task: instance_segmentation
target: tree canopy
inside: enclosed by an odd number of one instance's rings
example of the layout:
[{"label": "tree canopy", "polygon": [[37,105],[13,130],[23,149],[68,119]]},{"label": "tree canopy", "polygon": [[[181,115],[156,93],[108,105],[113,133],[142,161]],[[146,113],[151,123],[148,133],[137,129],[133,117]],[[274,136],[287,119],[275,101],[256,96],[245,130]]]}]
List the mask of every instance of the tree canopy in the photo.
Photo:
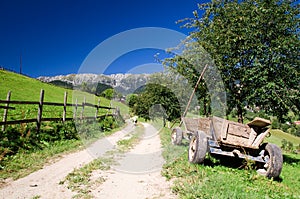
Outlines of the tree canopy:
[{"label": "tree canopy", "polygon": [[[243,123],[243,112],[245,106],[251,107],[254,106],[276,116],[281,120],[289,111],[300,112],[300,94],[299,89],[300,83],[299,46],[299,5],[296,1],[284,0],[215,0],[209,3],[199,4],[199,11],[194,11],[194,18],[186,20],[185,27],[192,29],[189,39],[190,43],[184,47],[193,50],[191,43],[196,43],[194,51],[199,52],[199,46],[205,50],[211,57],[219,70],[227,92],[227,100],[228,112],[236,108],[239,121]],[[172,66],[181,74],[191,77],[193,67],[183,62],[180,55],[176,55],[168,62]],[[201,92],[205,92],[205,87],[201,87]],[[199,13],[204,13],[201,17]]]},{"label": "tree canopy", "polygon": [[143,92],[138,95],[131,95],[129,98],[129,104],[131,109],[134,114],[144,118],[147,120],[152,119],[156,117],[161,117],[165,120],[166,119],[170,121],[175,119],[180,118],[180,106],[177,98],[174,94],[170,89],[162,85],[158,84],[152,84],[150,83],[144,86]]}]

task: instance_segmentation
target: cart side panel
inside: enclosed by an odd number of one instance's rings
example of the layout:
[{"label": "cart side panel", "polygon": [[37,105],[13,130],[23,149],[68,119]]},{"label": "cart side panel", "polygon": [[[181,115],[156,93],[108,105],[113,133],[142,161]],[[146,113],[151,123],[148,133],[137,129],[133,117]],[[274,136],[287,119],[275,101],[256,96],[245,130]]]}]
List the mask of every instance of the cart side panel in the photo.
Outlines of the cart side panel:
[{"label": "cart side panel", "polygon": [[258,135],[255,139],[253,143],[250,145],[254,148],[258,148],[259,146],[263,141],[266,136],[270,133],[270,129],[268,129]]},{"label": "cart side panel", "polygon": [[218,141],[225,144],[233,145],[237,146],[246,147],[257,148],[254,146],[250,146],[254,143],[253,142],[257,135],[255,131],[251,130],[251,129],[248,125],[239,123],[216,117],[212,118],[214,130],[217,140]]},{"label": "cart side panel", "polygon": [[231,135],[243,138],[249,139],[251,131],[250,127],[244,124],[234,122],[230,122],[228,126],[228,128],[227,133]]},{"label": "cart side panel", "polygon": [[198,123],[198,129],[204,132],[208,135],[209,135],[210,131],[210,125],[211,123],[209,118],[199,118]]},{"label": "cart side panel", "polygon": [[229,121],[228,122],[227,128],[223,129],[223,133],[224,131],[226,134],[226,138],[224,135],[222,138],[222,142],[227,144],[239,146],[247,147],[251,144],[249,144],[249,139],[251,131],[250,127],[246,125],[240,123]]},{"label": "cart side panel", "polygon": [[222,139],[226,139],[227,133],[228,121],[222,118],[221,118],[214,116],[211,118],[212,122],[212,126],[214,133],[215,139],[218,141],[222,141]]},{"label": "cart side panel", "polygon": [[183,117],[185,118],[182,118],[183,123],[185,127],[185,130],[188,132],[195,132],[197,131],[199,127],[198,128],[199,123],[199,119],[197,118],[189,118]]}]

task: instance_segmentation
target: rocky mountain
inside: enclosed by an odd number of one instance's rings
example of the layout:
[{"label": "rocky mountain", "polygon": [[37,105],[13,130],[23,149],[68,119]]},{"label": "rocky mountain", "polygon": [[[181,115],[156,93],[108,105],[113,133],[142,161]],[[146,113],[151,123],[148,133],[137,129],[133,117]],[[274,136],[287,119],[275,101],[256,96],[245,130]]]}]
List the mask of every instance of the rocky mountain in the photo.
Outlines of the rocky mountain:
[{"label": "rocky mountain", "polygon": [[79,87],[83,85],[90,86],[94,86],[98,84],[99,83],[110,86],[114,88],[119,92],[126,95],[127,94],[132,93],[136,90],[142,86],[146,84],[146,83],[149,79],[150,74],[117,74],[107,75],[99,74],[101,75],[93,74],[70,74],[68,75],[62,75],[50,77],[42,76],[37,78],[38,80],[49,83],[57,81],[65,82],[69,85],[73,85],[73,87]]}]

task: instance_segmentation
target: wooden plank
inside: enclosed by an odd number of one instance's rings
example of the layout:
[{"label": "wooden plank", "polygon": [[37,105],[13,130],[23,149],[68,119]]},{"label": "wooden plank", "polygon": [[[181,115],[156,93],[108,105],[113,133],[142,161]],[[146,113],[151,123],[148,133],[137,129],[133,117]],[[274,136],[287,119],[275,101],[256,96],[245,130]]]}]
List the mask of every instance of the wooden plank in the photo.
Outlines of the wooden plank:
[{"label": "wooden plank", "polygon": [[[2,127],[2,131],[5,131],[6,126],[5,121],[6,123],[8,113],[8,109],[6,109],[4,110],[3,119],[4,125]],[[7,95],[7,99],[5,100],[7,100],[6,107],[9,107],[10,99],[11,95],[11,91],[8,91]]]},{"label": "wooden plank", "polygon": [[251,127],[251,132],[249,138],[248,145],[252,145],[252,144],[257,136],[257,132],[252,128]]},{"label": "wooden plank", "polygon": [[86,103],[85,101],[84,106],[97,108],[97,105],[89,103]]},{"label": "wooden plank", "polygon": [[99,106],[94,104],[88,103],[84,103],[84,106],[97,108],[104,109],[116,109],[114,107],[100,106],[99,104]]},{"label": "wooden plank", "polygon": [[211,133],[210,132],[210,128],[211,120],[208,118],[199,118],[199,130],[200,130],[206,133],[207,134]]},{"label": "wooden plank", "polygon": [[252,145],[254,147],[258,148],[259,146],[267,135],[270,133],[270,129],[268,128],[266,131],[258,135],[254,141]]},{"label": "wooden plank", "polygon": [[189,132],[196,132],[199,128],[199,122],[198,120],[200,119],[196,118],[188,118],[184,117],[186,118],[182,118],[182,120],[186,130]]},{"label": "wooden plank", "polygon": [[67,108],[66,103],[67,105],[67,92],[65,92],[64,95],[64,99],[63,112],[63,122],[65,122],[67,109],[65,108]]},{"label": "wooden plank", "polygon": [[247,125],[252,126],[262,127],[261,128],[268,126],[269,125],[271,125],[271,121],[269,120],[258,117],[255,117],[252,121],[247,124]]},{"label": "wooden plank", "polygon": [[[26,101],[9,101],[10,104],[23,104],[34,105],[38,105],[39,103],[40,102]],[[7,103],[7,100],[0,100],[0,103]]]},{"label": "wooden plank", "polygon": [[80,119],[82,120],[84,116],[84,111],[86,102],[86,98],[84,96],[84,101],[82,103],[82,109]]},{"label": "wooden plank", "polygon": [[[69,103],[64,104],[66,103],[49,102],[44,102],[44,105],[55,106],[66,106],[64,105],[69,106],[76,106],[76,102],[75,104]],[[77,104],[77,108],[79,106],[80,107],[83,105],[81,104]]]},{"label": "wooden plank", "polygon": [[76,97],[76,100],[74,108],[73,118],[75,119],[77,114],[78,104],[78,100]]},{"label": "wooden plank", "polygon": [[242,137],[248,139],[249,139],[249,138],[251,131],[250,127],[244,124],[233,122],[229,122],[228,127],[227,133],[238,137]]},{"label": "wooden plank", "polygon": [[37,131],[39,132],[41,124],[42,118],[43,107],[44,95],[44,91],[45,90],[41,89],[40,96],[40,100],[38,109],[37,120]]},{"label": "wooden plank", "polygon": [[15,110],[15,107],[11,107],[3,106],[0,105],[0,108],[5,109]]},{"label": "wooden plank", "polygon": [[100,99],[98,99],[98,103],[96,108],[95,117],[96,118],[97,118],[99,110],[100,103]]},{"label": "wooden plank", "polygon": [[107,114],[105,115],[97,116],[97,120],[98,119],[104,118],[108,116],[112,116],[112,117],[116,115],[114,114]]},{"label": "wooden plank", "polygon": [[54,106],[64,106],[64,103],[48,102],[44,102],[43,104],[45,105]]},{"label": "wooden plank", "polygon": [[[42,120],[43,122],[48,121],[63,121],[63,118],[42,118]],[[73,118],[65,118],[65,121],[69,121],[74,119]]]},{"label": "wooden plank", "polygon": [[236,136],[231,134],[228,134],[227,137],[227,139],[222,141],[222,143],[228,144],[236,146],[247,147],[249,147],[248,141],[249,141],[247,138],[239,137]]},{"label": "wooden plank", "polygon": [[212,118],[212,125],[217,141],[221,141],[226,139],[227,133],[228,121],[222,118],[221,118],[214,116]]},{"label": "wooden plank", "polygon": [[21,120],[16,120],[12,121],[0,122],[0,125],[4,125],[5,124],[10,125],[17,124],[28,123],[37,122],[37,119],[25,119]]}]

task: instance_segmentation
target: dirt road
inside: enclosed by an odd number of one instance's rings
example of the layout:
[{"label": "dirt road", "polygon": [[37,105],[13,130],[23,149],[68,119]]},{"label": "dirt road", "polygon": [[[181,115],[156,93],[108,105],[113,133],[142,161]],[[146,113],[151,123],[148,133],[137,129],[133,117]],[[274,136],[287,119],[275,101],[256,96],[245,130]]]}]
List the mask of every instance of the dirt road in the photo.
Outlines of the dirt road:
[{"label": "dirt road", "polygon": [[[156,129],[151,125],[144,123],[145,132],[140,142],[132,149],[121,158],[117,160],[119,164],[106,171],[101,171],[101,177],[105,178],[105,182],[92,190],[90,194],[97,198],[177,198],[171,193],[169,183],[161,176],[160,172],[164,161],[161,155],[161,148],[159,136]],[[99,140],[85,150],[64,156],[62,159],[53,164],[46,166],[42,169],[31,174],[25,177],[12,182],[0,190],[0,198],[6,199],[40,198],[50,199],[57,198],[71,198],[76,194],[71,191],[64,185],[59,184],[66,176],[76,168],[81,167],[96,158],[102,156],[107,152],[114,149],[118,140],[122,139],[134,129],[133,125],[129,123],[123,130],[119,131],[108,137]],[[95,177],[100,173],[94,173]]]}]

